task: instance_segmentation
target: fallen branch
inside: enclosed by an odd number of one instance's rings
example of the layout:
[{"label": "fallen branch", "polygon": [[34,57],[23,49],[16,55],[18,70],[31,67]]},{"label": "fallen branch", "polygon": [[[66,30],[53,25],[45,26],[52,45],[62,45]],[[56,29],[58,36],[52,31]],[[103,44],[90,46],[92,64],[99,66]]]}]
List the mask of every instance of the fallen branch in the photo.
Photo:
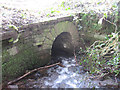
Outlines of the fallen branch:
[{"label": "fallen branch", "polygon": [[32,70],[28,72],[22,76],[12,81],[8,82],[8,85],[10,85],[24,78],[30,74],[39,70],[45,69],[58,65],[62,67],[64,67],[63,64],[62,66],[60,62],[56,63],[51,65],[38,68]]}]

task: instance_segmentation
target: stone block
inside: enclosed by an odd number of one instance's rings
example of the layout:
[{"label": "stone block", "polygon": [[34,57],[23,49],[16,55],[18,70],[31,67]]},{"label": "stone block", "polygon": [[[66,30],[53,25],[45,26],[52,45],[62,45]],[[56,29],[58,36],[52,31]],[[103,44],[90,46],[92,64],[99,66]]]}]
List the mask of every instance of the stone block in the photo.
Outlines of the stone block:
[{"label": "stone block", "polygon": [[42,46],[43,51],[45,49],[51,49],[53,47],[51,45],[45,44]]},{"label": "stone block", "polygon": [[54,41],[57,36],[57,34],[54,28],[53,28],[49,30],[51,31],[50,32],[53,37],[54,37],[53,39]]},{"label": "stone block", "polygon": [[45,44],[52,45],[53,41],[47,38],[45,38],[44,43]]},{"label": "stone block", "polygon": [[41,42],[43,42],[45,39],[46,38],[42,35],[34,35],[32,36],[36,43]]},{"label": "stone block", "polygon": [[54,41],[54,36],[52,36],[52,34],[50,32],[44,37],[52,41]]},{"label": "stone block", "polygon": [[8,51],[10,55],[16,55],[18,52],[18,48],[15,46],[7,50]]}]

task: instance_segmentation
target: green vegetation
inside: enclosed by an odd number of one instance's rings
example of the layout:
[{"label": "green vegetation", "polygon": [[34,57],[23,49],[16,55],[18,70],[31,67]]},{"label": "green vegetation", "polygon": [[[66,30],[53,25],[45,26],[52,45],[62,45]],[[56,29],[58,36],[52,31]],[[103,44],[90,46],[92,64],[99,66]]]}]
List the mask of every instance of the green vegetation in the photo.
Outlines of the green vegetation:
[{"label": "green vegetation", "polygon": [[21,16],[23,19],[27,19],[25,18],[27,17],[25,13],[22,13]]},{"label": "green vegetation", "polygon": [[27,70],[31,70],[32,69],[37,68],[46,64],[46,61],[47,63],[50,59],[50,55],[48,55],[45,51],[41,51],[42,53],[39,52],[37,47],[30,46],[30,43],[26,44],[18,44],[18,46],[17,46],[20,51],[15,55],[10,55],[8,51],[7,49],[6,51],[7,48],[3,50],[2,63],[2,76],[4,83],[6,80],[10,81],[8,80],[12,80],[24,74]]},{"label": "green vegetation", "polygon": [[[79,15],[82,17],[80,18],[79,18],[77,22],[81,23],[82,25],[80,26],[85,27],[79,30],[82,31],[86,31],[85,29],[87,28],[87,32],[91,32],[91,31],[95,33],[103,33],[108,34],[105,39],[105,40],[100,41],[100,40],[94,42],[90,47],[86,48],[87,49],[84,56],[83,55],[80,61],[80,65],[82,65],[86,71],[88,71],[90,73],[95,75],[94,79],[95,78],[104,78],[105,76],[114,75],[116,78],[119,74],[120,75],[120,44],[120,32],[118,28],[119,28],[117,24],[119,18],[118,16],[118,12],[115,12],[115,14],[111,14],[112,19],[113,17],[112,21],[107,20],[110,16],[105,13],[102,18],[98,19],[95,19],[98,17],[95,15],[96,14],[92,12],[90,13]],[[107,22],[107,26],[105,25]]]},{"label": "green vegetation", "polygon": [[82,62],[80,62],[80,65],[84,65],[84,68],[89,71],[91,72],[89,73],[96,74],[94,73],[98,74],[102,74],[101,73],[106,71],[108,74],[108,72],[111,73],[115,72],[116,77],[119,74],[120,70],[118,69],[120,66],[119,67],[120,61],[120,52],[117,50],[119,50],[118,47],[118,34],[119,33],[115,34],[111,37],[105,41],[97,41],[92,44],[87,50],[85,57],[82,58]]},{"label": "green vegetation", "polygon": [[[51,11],[45,15],[48,17],[54,15],[58,13],[58,14],[62,11],[60,10],[64,11],[63,10],[67,11],[71,9],[72,8],[68,6],[67,8],[66,5],[66,4],[69,5],[69,3],[64,1],[59,5],[57,6],[59,7],[53,8],[47,8]],[[58,8],[59,8],[59,9],[58,10]]]},{"label": "green vegetation", "polygon": [[63,1],[60,6],[64,8],[65,8],[65,2]]},{"label": "green vegetation", "polygon": [[9,25],[9,28],[13,28],[14,30],[18,31],[18,27],[17,27],[14,25]]},{"label": "green vegetation", "polygon": [[55,9],[56,8],[50,8],[50,12],[45,15],[48,17],[54,15],[56,13],[60,13],[60,11]]},{"label": "green vegetation", "polygon": [[14,26],[16,25],[9,25],[9,28],[11,28],[17,31],[18,35],[16,39],[15,40],[12,38],[8,41],[10,42],[17,43],[18,42],[21,35],[18,31],[18,29],[19,27]]}]

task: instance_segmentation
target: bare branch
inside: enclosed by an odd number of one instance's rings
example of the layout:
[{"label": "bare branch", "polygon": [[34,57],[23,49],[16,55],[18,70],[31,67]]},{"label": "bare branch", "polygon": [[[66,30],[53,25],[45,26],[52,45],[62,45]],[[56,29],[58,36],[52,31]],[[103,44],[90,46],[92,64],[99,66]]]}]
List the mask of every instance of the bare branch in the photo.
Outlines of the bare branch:
[{"label": "bare branch", "polygon": [[37,71],[40,70],[45,69],[58,65],[62,67],[65,67],[59,63],[61,62],[57,63],[51,65],[38,68],[35,69],[28,72],[22,76],[12,81],[8,82],[8,85],[10,85],[24,78],[32,73]]}]

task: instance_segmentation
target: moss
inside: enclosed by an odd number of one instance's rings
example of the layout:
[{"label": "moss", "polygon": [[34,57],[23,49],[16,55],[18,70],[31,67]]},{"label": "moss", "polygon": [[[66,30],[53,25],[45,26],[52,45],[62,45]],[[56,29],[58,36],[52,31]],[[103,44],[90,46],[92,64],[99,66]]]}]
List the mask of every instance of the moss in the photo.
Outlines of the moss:
[{"label": "moss", "polygon": [[56,37],[52,36],[53,35],[49,32],[46,37],[51,40],[54,41],[54,38]]},{"label": "moss", "polygon": [[44,42],[44,43],[48,45],[52,45],[53,41],[46,38]]},{"label": "moss", "polygon": [[51,35],[54,37],[53,41],[55,38],[56,36],[57,38],[57,33],[56,33],[54,28],[53,27],[50,31]]},{"label": "moss", "polygon": [[35,41],[38,42],[43,42],[45,38],[44,36],[40,34],[41,35],[35,35],[33,36]]},{"label": "moss", "polygon": [[[73,37],[76,37],[78,34],[76,29],[74,25],[70,22],[61,22],[57,24],[56,24],[54,28],[42,30],[44,31],[43,33],[38,35],[38,34],[33,35],[23,38],[21,37],[19,41],[13,45],[13,44],[10,46],[9,47],[6,43],[6,47],[3,48],[4,53],[3,54],[3,61],[7,61],[2,64],[3,77],[3,81],[7,80],[11,80],[16,78],[22,75],[27,71],[25,70],[30,70],[44,65],[48,63],[51,58],[50,54],[51,54],[52,43],[59,33],[65,32],[70,32]],[[16,54],[10,55],[7,51],[7,49],[9,49],[13,47],[17,47],[18,51],[18,53]],[[44,41],[43,45],[40,44],[41,40]],[[41,45],[40,47],[34,46],[36,44]],[[47,35],[50,36],[48,40],[48,38]],[[52,39],[51,42],[49,39]],[[57,31],[58,33],[56,33]]]},{"label": "moss", "polygon": [[57,34],[58,35],[63,32],[67,32],[66,31],[69,27],[69,25],[67,21],[65,22],[61,22],[57,24],[56,24],[55,28],[56,30],[55,31]]},{"label": "moss", "polygon": [[[30,47],[32,48],[28,48],[21,51],[17,54],[13,56],[10,56],[6,58],[3,59],[5,59],[9,58],[9,61],[3,64],[2,65],[3,78],[3,82],[6,80],[10,80],[15,79],[15,78],[20,76],[24,74],[26,71],[26,70],[30,70],[44,65],[49,62],[50,58],[50,54],[48,53],[44,53],[44,52],[42,53],[38,52],[38,48],[36,47]],[[5,54],[3,56],[5,57],[7,53],[3,53]],[[24,47],[26,47],[26,45],[21,46]]]},{"label": "moss", "polygon": [[2,52],[2,62],[3,64],[9,61],[7,60],[9,59],[5,59],[11,56],[9,54],[7,50],[8,49],[4,49]]}]

